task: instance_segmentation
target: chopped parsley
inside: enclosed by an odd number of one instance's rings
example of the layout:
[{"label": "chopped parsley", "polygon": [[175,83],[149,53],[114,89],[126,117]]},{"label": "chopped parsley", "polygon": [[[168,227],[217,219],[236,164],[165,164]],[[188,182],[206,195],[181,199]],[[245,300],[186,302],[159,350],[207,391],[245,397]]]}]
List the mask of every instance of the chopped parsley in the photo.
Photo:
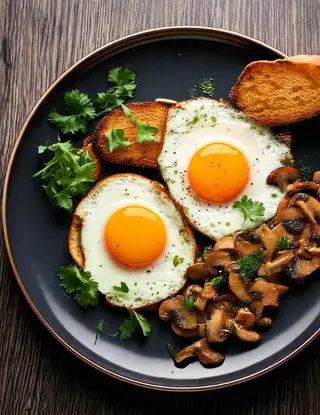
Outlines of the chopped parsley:
[{"label": "chopped parsley", "polygon": [[98,339],[100,336],[100,335],[104,333],[104,320],[102,319],[103,320],[99,320],[96,328],[96,334],[95,338],[94,345],[96,344]]},{"label": "chopped parsley", "polygon": [[249,230],[245,230],[245,231],[241,233],[241,238],[247,241],[251,242],[255,240],[256,239],[253,231]]},{"label": "chopped parsley", "polygon": [[122,281],[121,280],[120,286],[113,286],[113,290],[118,291],[116,292],[127,293],[129,292],[129,289],[126,283]]},{"label": "chopped parsley", "polygon": [[248,255],[244,256],[237,261],[239,275],[244,279],[250,279],[258,270],[262,262],[263,258],[263,252],[262,250],[258,250]]},{"label": "chopped parsley", "polygon": [[93,280],[90,272],[80,269],[75,265],[71,265],[66,266],[60,268],[59,275],[60,281],[60,285],[66,290],[67,294],[73,294],[76,300],[79,305],[84,307],[98,305],[98,286],[97,282]]},{"label": "chopped parsley", "polygon": [[183,257],[179,257],[178,255],[175,255],[173,259],[173,263],[174,267],[176,267],[180,264],[183,263],[184,259]]},{"label": "chopped parsley", "polygon": [[226,275],[224,274],[221,275],[216,277],[211,280],[211,283],[216,290],[220,292],[221,291],[226,287],[227,280],[226,279]]},{"label": "chopped parsley", "polygon": [[313,177],[314,170],[309,166],[302,165],[299,169],[300,176],[302,180],[307,181],[311,181]]},{"label": "chopped parsley", "polygon": [[106,143],[109,153],[111,153],[116,149],[120,147],[120,148],[127,147],[131,144],[130,143],[129,141],[125,139],[124,134],[124,130],[122,129],[113,128],[112,130],[108,131],[105,134],[106,139],[107,137]]},{"label": "chopped parsley", "polygon": [[183,301],[183,306],[184,306],[190,310],[193,310],[195,302],[195,299],[191,296],[186,296]]},{"label": "chopped parsley", "polygon": [[200,84],[200,88],[201,90],[204,94],[209,96],[212,97],[214,93],[215,87],[214,89],[213,79],[211,78],[209,79],[204,79]]},{"label": "chopped parsley", "polygon": [[287,235],[280,237],[277,241],[276,248],[280,251],[286,250],[292,248],[293,244],[289,239]]},{"label": "chopped parsley", "polygon": [[242,213],[245,221],[250,220],[251,222],[255,222],[260,220],[264,217],[265,208],[262,202],[254,201],[251,199],[246,195],[245,195],[239,200],[241,201],[236,201],[233,205],[233,209],[239,209]]}]

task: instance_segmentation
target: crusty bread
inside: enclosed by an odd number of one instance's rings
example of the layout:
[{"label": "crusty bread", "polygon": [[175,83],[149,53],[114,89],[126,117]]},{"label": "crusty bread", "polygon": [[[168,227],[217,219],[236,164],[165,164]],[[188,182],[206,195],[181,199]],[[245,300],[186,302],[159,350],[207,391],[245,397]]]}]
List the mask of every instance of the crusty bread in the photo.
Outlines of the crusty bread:
[{"label": "crusty bread", "polygon": [[272,126],[289,124],[310,118],[320,113],[320,55],[299,55],[293,57],[271,61],[259,61],[253,62],[246,66],[231,91],[229,96],[239,108],[251,118],[259,123]]},{"label": "crusty bread", "polygon": [[[127,106],[132,112],[138,121],[149,124],[157,128],[156,141],[149,143],[145,143],[141,144],[136,142],[137,128],[124,114],[121,108],[117,108],[102,119],[94,133],[92,142],[94,150],[99,157],[107,161],[118,164],[157,168],[157,160],[162,148],[166,123],[169,105],[156,102],[144,102],[140,103],[135,103],[127,104]],[[125,138],[133,144],[124,148],[117,148],[111,154],[107,150],[107,142],[106,133],[114,128],[124,129]]]},{"label": "crusty bread", "polygon": [[88,153],[94,161],[95,162],[95,166],[93,174],[94,181],[96,181],[99,179],[101,172],[102,168],[102,164],[100,159],[97,156],[93,149],[92,144],[91,142],[86,143],[86,140],[88,140],[88,138],[86,138],[83,144],[84,144],[83,148],[87,150]]}]

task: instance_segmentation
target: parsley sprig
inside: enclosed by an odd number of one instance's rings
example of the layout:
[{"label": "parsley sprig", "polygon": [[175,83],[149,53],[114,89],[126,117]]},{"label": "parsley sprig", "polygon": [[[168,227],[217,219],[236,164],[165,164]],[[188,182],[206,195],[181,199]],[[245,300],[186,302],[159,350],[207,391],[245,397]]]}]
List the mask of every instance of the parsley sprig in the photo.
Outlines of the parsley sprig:
[{"label": "parsley sprig", "polygon": [[123,341],[132,336],[132,335],[136,330],[140,330],[145,337],[149,335],[151,331],[151,326],[148,322],[144,316],[129,308],[127,308],[128,311],[130,315],[130,319],[125,319],[119,329],[119,332],[116,334],[120,334],[120,339]]},{"label": "parsley sprig", "polygon": [[215,289],[219,292],[223,291],[227,284],[226,274],[221,274],[220,276],[214,277],[211,281],[211,283]]},{"label": "parsley sprig", "polygon": [[80,132],[86,133],[88,122],[96,117],[96,112],[93,103],[87,94],[81,92],[77,89],[65,92],[64,97],[65,107],[63,115],[57,112],[51,112],[48,117],[49,122],[55,126],[64,134],[68,133],[73,134]]},{"label": "parsley sprig", "polygon": [[249,220],[252,222],[255,222],[260,220],[264,217],[265,208],[262,202],[254,201],[251,199],[246,195],[244,195],[240,200],[235,202],[233,205],[233,209],[239,209],[242,213],[244,217],[244,221]]},{"label": "parsley sprig", "polygon": [[53,157],[47,162],[43,168],[33,175],[34,178],[40,177],[44,182],[43,187],[46,193],[49,197],[53,205],[61,208],[71,213],[74,203],[74,199],[81,196],[90,189],[94,180],[94,173],[95,163],[86,150],[76,148],[70,141],[62,142],[58,137],[58,142],[48,146],[39,146],[38,152],[41,154],[45,152],[49,152],[53,153]]},{"label": "parsley sprig", "polygon": [[76,300],[79,305],[85,307],[90,306],[94,306],[98,304],[98,286],[97,282],[92,279],[90,272],[80,269],[75,265],[71,264],[60,268],[59,275],[60,281],[60,285],[66,290],[67,294],[73,294]]},{"label": "parsley sprig", "polygon": [[133,97],[133,94],[136,88],[136,75],[131,71],[127,68],[118,67],[113,69],[109,72],[108,81],[114,85],[105,92],[98,93],[98,95],[95,101],[96,105],[102,110],[96,115],[99,116],[105,114],[120,106],[129,98]]},{"label": "parsley sprig", "polygon": [[136,141],[139,143],[147,143],[151,142],[155,140],[155,136],[157,132],[157,128],[150,125],[146,123],[139,122],[134,116],[133,114],[128,107],[122,104],[121,106],[126,117],[128,117],[133,124],[137,126],[138,129],[137,134]]}]

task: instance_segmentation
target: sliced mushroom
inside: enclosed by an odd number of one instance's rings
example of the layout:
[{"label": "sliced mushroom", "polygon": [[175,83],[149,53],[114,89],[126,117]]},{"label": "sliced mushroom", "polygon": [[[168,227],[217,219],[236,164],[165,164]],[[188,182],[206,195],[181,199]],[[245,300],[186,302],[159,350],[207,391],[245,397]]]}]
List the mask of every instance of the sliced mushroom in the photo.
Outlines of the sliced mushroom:
[{"label": "sliced mushroom", "polygon": [[219,304],[221,301],[226,301],[232,303],[232,304],[236,303],[237,299],[237,298],[233,293],[229,292],[227,292],[227,293],[219,295],[216,300]]},{"label": "sliced mushroom", "polygon": [[258,250],[261,246],[261,244],[255,241],[256,242],[250,242],[242,238],[241,235],[237,235],[237,236],[235,240],[235,250],[239,258],[248,255]]},{"label": "sliced mushroom", "polygon": [[193,330],[197,328],[197,321],[196,314],[193,310],[189,310],[189,308],[183,305],[178,308],[174,310],[173,311],[173,320],[178,327],[185,330]]},{"label": "sliced mushroom", "polygon": [[175,359],[176,363],[181,363],[186,360],[193,357],[197,357],[203,365],[213,365],[221,363],[224,359],[224,356],[210,349],[209,345],[206,339],[201,339],[189,346],[188,346],[180,351],[175,355]]},{"label": "sliced mushroom", "polygon": [[315,173],[314,171],[313,178],[312,180],[316,182],[320,182],[320,171],[316,171]]},{"label": "sliced mushroom", "polygon": [[319,263],[317,263],[317,261],[310,260],[306,260],[298,257],[294,259],[291,263],[286,266],[286,272],[288,276],[299,283],[303,283],[306,277],[313,273],[313,272],[319,268]]},{"label": "sliced mushroom", "polygon": [[262,279],[258,279],[252,283],[250,287],[250,291],[253,292],[257,292],[262,294],[262,298],[261,300],[263,307],[278,307],[279,305],[278,298],[279,300],[279,293],[277,289],[273,283],[270,283]]},{"label": "sliced mushroom", "polygon": [[205,263],[196,263],[188,267],[187,272],[187,278],[191,279],[192,280],[197,280],[205,278],[209,278],[211,276],[215,275],[216,271],[212,273],[212,268],[210,273],[207,267],[203,264]]},{"label": "sliced mushroom", "polygon": [[230,291],[240,300],[245,303],[250,303],[251,301],[251,296],[250,296],[245,283],[241,278],[239,275],[234,272],[230,272],[229,275],[228,283]]},{"label": "sliced mushroom", "polygon": [[311,255],[309,251],[310,246],[311,232],[311,226],[308,222],[303,229],[300,236],[299,241],[298,239],[297,244],[299,247],[297,253],[297,255],[303,257],[307,259],[311,259]]},{"label": "sliced mushroom", "polygon": [[255,322],[255,318],[254,314],[247,309],[245,308],[241,308],[236,316],[234,321],[238,324],[247,329],[248,329],[252,328]]},{"label": "sliced mushroom", "polygon": [[299,234],[301,232],[305,225],[305,220],[303,219],[293,219],[291,220],[287,220],[283,222],[283,226],[286,230],[288,232],[295,235],[295,234]]},{"label": "sliced mushroom", "polygon": [[209,342],[213,342],[218,343],[224,342],[228,337],[230,333],[228,330],[225,330],[227,320],[227,316],[226,312],[222,309],[214,309],[210,317],[207,321],[207,338]]},{"label": "sliced mushroom", "polygon": [[307,200],[298,200],[295,202],[296,206],[299,206],[300,208],[304,213],[308,220],[312,223],[316,224],[318,219],[319,221],[320,219],[320,203],[318,200],[311,196],[309,196]]},{"label": "sliced mushroom", "polygon": [[166,300],[162,302],[159,308],[159,317],[160,319],[165,321],[169,321],[173,318],[173,314],[174,310],[179,309],[182,305],[184,298],[181,294],[172,298]]},{"label": "sliced mushroom", "polygon": [[320,184],[316,182],[312,181],[296,181],[295,183],[288,185],[287,190],[288,195],[291,196],[298,193],[305,192],[312,192],[318,194],[320,188]]},{"label": "sliced mushroom", "polygon": [[171,328],[173,332],[177,335],[181,337],[190,338],[198,337],[199,336],[198,327],[192,330],[186,330],[182,329],[178,326],[172,321],[171,324]]},{"label": "sliced mushroom", "polygon": [[234,323],[234,332],[235,334],[241,341],[253,343],[259,342],[261,337],[258,333],[252,330],[248,330],[236,323]]},{"label": "sliced mushroom", "polygon": [[274,170],[268,175],[267,180],[267,184],[272,185],[277,185],[283,193],[284,192],[285,192],[287,188],[288,184],[295,182],[300,176],[299,171],[295,167],[289,166],[284,166],[286,167],[281,167]]},{"label": "sliced mushroom", "polygon": [[229,252],[228,251],[220,250],[214,250],[207,254],[206,254],[204,262],[206,267],[211,271],[213,269],[218,266],[223,266],[226,264],[231,262],[231,256]]},{"label": "sliced mushroom", "polygon": [[285,266],[291,262],[294,257],[295,256],[293,251],[291,250],[287,250],[283,251],[279,254],[277,256],[273,261],[268,261],[265,266],[266,270],[266,277],[271,276],[280,272],[284,270]]},{"label": "sliced mushroom", "polygon": [[193,284],[188,287],[188,289],[186,295],[189,296],[191,295],[195,301],[194,303],[194,307],[199,310],[202,311],[205,309],[207,303],[207,299],[202,298],[202,296],[203,288],[199,285]]},{"label": "sliced mushroom", "polygon": [[296,207],[287,207],[289,208],[285,208],[277,213],[273,220],[273,223],[277,224],[278,223],[300,219],[304,217],[304,215],[300,208]]},{"label": "sliced mushroom", "polygon": [[206,336],[206,323],[201,323],[199,324],[198,325],[198,334],[200,338],[205,338]]},{"label": "sliced mushroom", "polygon": [[270,327],[272,324],[272,319],[269,317],[262,317],[260,318],[256,321],[255,325],[259,327]]},{"label": "sliced mushroom", "polygon": [[216,244],[215,244],[213,249],[216,250],[234,250],[235,248],[235,238],[232,236],[224,236],[217,240]]},{"label": "sliced mushroom", "polygon": [[256,320],[259,320],[261,318],[263,311],[264,306],[261,300],[255,300],[250,303],[249,308],[255,316],[256,318]]},{"label": "sliced mushroom", "polygon": [[262,242],[266,250],[265,257],[265,261],[271,261],[274,251],[276,250],[278,239],[284,236],[287,236],[289,240],[293,241],[293,238],[285,229],[281,224],[276,225],[272,230],[266,224],[262,224],[257,230],[256,232],[258,236]]},{"label": "sliced mushroom", "polygon": [[204,285],[203,290],[201,295],[203,299],[211,300],[216,299],[218,295],[217,291],[213,285],[212,286],[211,281],[206,281]]},{"label": "sliced mushroom", "polygon": [[203,298],[201,296],[197,297],[197,298],[194,304],[194,306],[195,308],[201,311],[205,310],[206,305],[208,300]]}]

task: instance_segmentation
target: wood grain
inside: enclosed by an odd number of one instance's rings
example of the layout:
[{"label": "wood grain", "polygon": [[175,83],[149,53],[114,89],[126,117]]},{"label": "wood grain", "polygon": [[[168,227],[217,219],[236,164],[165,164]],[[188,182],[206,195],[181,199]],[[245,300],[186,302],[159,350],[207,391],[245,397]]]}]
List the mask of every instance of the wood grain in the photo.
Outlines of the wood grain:
[{"label": "wood grain", "polygon": [[[5,168],[18,132],[31,108],[53,80],[74,62],[89,52],[109,41],[140,30],[162,26],[181,25],[205,25],[237,31],[257,38],[289,54],[306,53],[320,53],[320,9],[319,0],[112,0],[0,0],[0,32],[1,50],[0,73],[0,179],[2,184]],[[96,372],[72,356],[49,335],[29,309],[15,281],[6,256],[1,231],[0,236],[0,360],[0,414],[38,414],[54,415],[73,414],[173,414],[181,410],[184,414],[273,415],[318,415],[320,411],[320,340],[316,341],[297,357],[274,372],[252,382],[229,389],[210,393],[182,394],[175,395],[144,390],[115,381]]]}]

